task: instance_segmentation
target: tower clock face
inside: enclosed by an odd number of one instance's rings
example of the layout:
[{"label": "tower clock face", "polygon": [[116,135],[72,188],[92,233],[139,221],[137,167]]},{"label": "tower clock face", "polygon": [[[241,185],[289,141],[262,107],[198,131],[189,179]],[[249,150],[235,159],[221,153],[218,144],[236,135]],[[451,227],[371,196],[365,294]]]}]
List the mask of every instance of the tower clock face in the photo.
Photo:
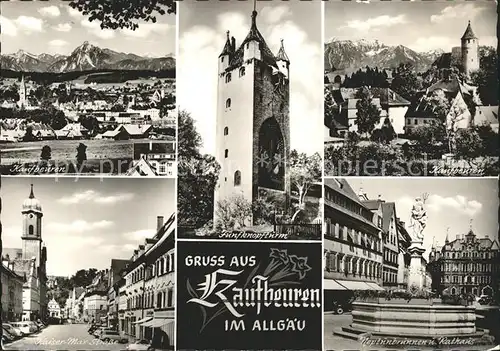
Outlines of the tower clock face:
[{"label": "tower clock face", "polygon": [[33,214],[30,214],[29,217],[31,219],[34,217]]}]

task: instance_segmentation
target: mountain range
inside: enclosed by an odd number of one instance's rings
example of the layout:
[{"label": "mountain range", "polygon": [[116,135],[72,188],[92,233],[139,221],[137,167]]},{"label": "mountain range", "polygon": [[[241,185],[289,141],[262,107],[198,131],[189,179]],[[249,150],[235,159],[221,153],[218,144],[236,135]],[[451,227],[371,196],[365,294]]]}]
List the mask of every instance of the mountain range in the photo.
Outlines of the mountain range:
[{"label": "mountain range", "polygon": [[99,47],[91,44],[87,41],[73,50],[68,56],[62,55],[53,55],[44,53],[36,55],[20,50],[16,54],[0,55],[0,65],[1,69],[16,71],[31,72],[43,72],[62,73],[76,71],[101,70],[111,69],[114,70],[138,70],[161,71],[175,69],[176,63],[175,59],[172,55],[156,58],[144,57],[134,54],[117,52],[109,49]]},{"label": "mountain range", "polygon": [[409,63],[413,65],[417,71],[424,71],[428,69],[436,59],[445,52],[440,50],[425,52],[417,52],[402,45],[394,46],[389,46],[377,41],[360,40],[356,41],[346,40],[335,40],[335,39],[325,44],[324,55],[324,63],[326,71],[339,70],[344,70],[350,72],[356,71],[367,66],[371,67],[386,68],[396,67],[401,63]]}]

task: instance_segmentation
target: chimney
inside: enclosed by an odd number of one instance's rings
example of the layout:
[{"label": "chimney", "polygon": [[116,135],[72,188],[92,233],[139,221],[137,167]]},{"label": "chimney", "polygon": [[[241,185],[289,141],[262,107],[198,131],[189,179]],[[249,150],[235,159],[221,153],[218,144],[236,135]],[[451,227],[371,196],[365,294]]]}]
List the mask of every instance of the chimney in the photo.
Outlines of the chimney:
[{"label": "chimney", "polygon": [[143,245],[139,245],[139,256],[143,256],[141,255],[143,254],[145,250],[145,246]]},{"label": "chimney", "polygon": [[378,201],[382,201],[382,196],[380,193],[378,196]]},{"label": "chimney", "polygon": [[459,235],[456,235],[456,239],[459,240],[461,239],[461,235],[457,234]]},{"label": "chimney", "polygon": [[157,232],[159,232],[162,227],[164,223],[164,217],[162,216],[157,216]]},{"label": "chimney", "polygon": [[489,239],[489,236],[487,235],[485,235],[485,239]]}]

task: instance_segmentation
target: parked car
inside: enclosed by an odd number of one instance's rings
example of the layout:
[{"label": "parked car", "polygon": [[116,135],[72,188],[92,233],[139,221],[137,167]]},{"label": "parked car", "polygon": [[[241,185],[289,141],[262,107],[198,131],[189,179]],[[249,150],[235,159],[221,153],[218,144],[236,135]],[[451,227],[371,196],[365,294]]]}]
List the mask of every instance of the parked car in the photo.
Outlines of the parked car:
[{"label": "parked car", "polygon": [[17,328],[21,330],[21,332],[27,335],[30,334],[37,332],[37,328],[34,325],[27,321],[23,321],[25,322],[19,322],[11,323],[12,326]]},{"label": "parked car", "polygon": [[4,328],[3,329],[3,333],[2,335],[6,338],[4,338],[6,342],[11,342],[17,339],[17,337],[9,332]]},{"label": "parked car", "polygon": [[149,341],[144,339],[142,339],[128,345],[126,348],[126,350],[133,351],[154,351],[154,349],[151,345]]},{"label": "parked car", "polygon": [[101,334],[100,335],[99,339],[105,341],[116,341],[120,343],[127,343],[128,341],[128,339],[120,335],[117,331],[111,330],[103,330]]},{"label": "parked car", "polygon": [[96,329],[93,334],[95,337],[99,338],[103,331],[110,330],[112,330],[112,328],[108,327],[100,327]]},{"label": "parked car", "polygon": [[2,323],[2,325],[3,329],[8,331],[10,333],[18,337],[20,337],[24,336],[24,333],[18,328],[12,326],[11,324],[7,323]]}]

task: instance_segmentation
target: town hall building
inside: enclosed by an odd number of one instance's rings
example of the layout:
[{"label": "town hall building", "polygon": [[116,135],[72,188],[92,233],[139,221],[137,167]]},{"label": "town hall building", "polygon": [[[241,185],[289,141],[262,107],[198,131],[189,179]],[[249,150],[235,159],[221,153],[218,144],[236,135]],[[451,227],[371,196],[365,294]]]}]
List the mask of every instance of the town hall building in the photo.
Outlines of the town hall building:
[{"label": "town hall building", "polygon": [[[285,51],[282,40],[278,53],[274,56],[256,25],[257,11],[253,10],[251,18],[251,28],[243,42],[237,48],[235,38],[230,36],[228,30],[225,45],[218,59],[218,76],[216,134],[216,159],[221,167],[218,184],[215,190],[215,205],[225,200],[231,201],[235,196],[242,195],[244,199],[252,203],[264,193],[272,193],[279,198],[283,198],[283,203],[288,204],[290,191],[289,166],[290,147],[289,90],[289,71],[290,61]],[[253,217],[247,225],[253,225]],[[214,220],[217,221],[217,209]]]},{"label": "town hall building", "polygon": [[41,205],[39,200],[34,197],[33,185],[31,185],[31,190],[28,198],[24,200],[21,211],[22,217],[22,231],[21,236],[22,244],[22,248],[3,248],[2,253],[2,261],[6,263],[15,273],[22,277],[24,281],[23,288],[23,320],[45,320],[47,316],[48,301],[47,300],[47,276],[46,272],[47,250],[42,240],[42,220],[43,214]]}]

